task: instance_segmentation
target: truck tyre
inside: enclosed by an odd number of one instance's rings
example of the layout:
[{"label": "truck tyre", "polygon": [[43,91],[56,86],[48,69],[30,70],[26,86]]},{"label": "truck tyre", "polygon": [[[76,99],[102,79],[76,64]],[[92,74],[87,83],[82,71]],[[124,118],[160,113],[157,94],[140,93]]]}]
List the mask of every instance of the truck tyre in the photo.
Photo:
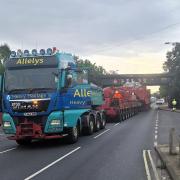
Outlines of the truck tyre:
[{"label": "truck tyre", "polygon": [[127,120],[126,119],[126,114],[124,114],[123,117],[123,121]]},{"label": "truck tyre", "polygon": [[123,117],[121,112],[119,115],[119,122],[121,123],[123,121]]},{"label": "truck tyre", "polygon": [[106,125],[106,117],[104,113],[102,113],[101,126],[101,127],[99,128],[104,129]]},{"label": "truck tyre", "polygon": [[75,127],[69,128],[68,133],[67,140],[69,144],[72,144],[77,142],[78,140],[79,135],[78,128],[76,125]]},{"label": "truck tyre", "polygon": [[100,130],[100,124],[101,118],[100,114],[97,114],[96,117],[96,124],[94,130],[96,132]]},{"label": "truck tyre", "polygon": [[91,114],[89,117],[89,124],[87,128],[87,135],[92,135],[94,131],[94,118]]},{"label": "truck tyre", "polygon": [[16,143],[20,145],[27,146],[25,145],[30,145],[32,140],[30,139],[18,139],[20,140],[16,140]]}]

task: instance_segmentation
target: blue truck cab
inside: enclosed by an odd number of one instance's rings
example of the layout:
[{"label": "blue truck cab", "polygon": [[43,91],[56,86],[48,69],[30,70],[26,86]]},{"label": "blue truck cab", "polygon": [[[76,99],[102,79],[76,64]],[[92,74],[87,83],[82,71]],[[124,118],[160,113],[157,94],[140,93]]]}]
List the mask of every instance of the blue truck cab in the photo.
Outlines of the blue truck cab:
[{"label": "blue truck cab", "polygon": [[66,138],[69,143],[74,143],[77,141],[80,134],[92,134],[93,132],[105,127],[106,122],[104,113],[100,107],[103,103],[102,89],[89,82],[88,73],[87,69],[78,69],[76,63],[72,54],[59,52],[55,49],[48,48],[46,51],[42,48],[38,53],[36,49],[33,49],[31,53],[27,50],[23,52],[19,49],[16,54],[13,50],[10,57],[5,64],[5,70],[2,85],[2,126],[5,134],[9,135],[8,138],[12,140],[16,140],[17,143],[22,145],[29,144],[34,139],[39,139]]}]

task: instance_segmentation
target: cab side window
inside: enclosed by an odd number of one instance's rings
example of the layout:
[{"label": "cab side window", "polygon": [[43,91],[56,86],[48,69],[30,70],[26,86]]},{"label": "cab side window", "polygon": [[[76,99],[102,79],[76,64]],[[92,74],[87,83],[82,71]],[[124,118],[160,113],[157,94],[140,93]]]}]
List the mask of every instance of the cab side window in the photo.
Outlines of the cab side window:
[{"label": "cab side window", "polygon": [[74,71],[70,70],[70,72],[69,70],[66,76],[66,86],[68,87],[72,87],[76,85],[84,84],[88,84],[88,75],[87,71]]},{"label": "cab side window", "polygon": [[84,70],[80,72],[77,72],[77,84],[88,84],[88,75],[87,71]]}]

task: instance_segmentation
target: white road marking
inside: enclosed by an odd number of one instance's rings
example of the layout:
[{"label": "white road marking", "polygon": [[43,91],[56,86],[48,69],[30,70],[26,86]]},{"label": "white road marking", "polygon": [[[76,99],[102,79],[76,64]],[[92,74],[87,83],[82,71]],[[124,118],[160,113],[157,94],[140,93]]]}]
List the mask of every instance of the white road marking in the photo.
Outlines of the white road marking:
[{"label": "white road marking", "polygon": [[155,141],[154,144],[154,146],[157,146],[157,141]]},{"label": "white road marking", "polygon": [[47,169],[55,164],[59,162],[68,156],[80,149],[82,147],[77,147],[77,148],[71,151],[58,159],[54,161],[40,170],[26,178],[23,180],[29,180],[33,178]]},{"label": "white road marking", "polygon": [[143,150],[143,156],[145,168],[147,179],[147,180],[151,180],[150,172],[149,169],[147,160],[146,155],[146,150]]},{"label": "white road marking", "polygon": [[153,170],[156,180],[159,180],[159,178],[155,165],[153,160],[151,154],[150,150],[148,150],[148,153],[151,164]]},{"label": "white road marking", "polygon": [[157,142],[158,134],[157,136],[158,132],[158,128],[159,124],[158,125],[159,117],[159,111],[157,111],[157,117],[155,125],[155,139],[154,146],[157,146],[158,143]]},{"label": "white road marking", "polygon": [[108,129],[98,135],[93,138],[95,139],[102,135],[110,130],[111,129]]},{"label": "white road marking", "polygon": [[121,123],[118,123],[114,124],[114,126],[116,126],[120,124]]},{"label": "white road marking", "polygon": [[0,154],[2,154],[13,150],[17,148],[18,147],[13,147],[15,148],[11,148],[0,152]]}]

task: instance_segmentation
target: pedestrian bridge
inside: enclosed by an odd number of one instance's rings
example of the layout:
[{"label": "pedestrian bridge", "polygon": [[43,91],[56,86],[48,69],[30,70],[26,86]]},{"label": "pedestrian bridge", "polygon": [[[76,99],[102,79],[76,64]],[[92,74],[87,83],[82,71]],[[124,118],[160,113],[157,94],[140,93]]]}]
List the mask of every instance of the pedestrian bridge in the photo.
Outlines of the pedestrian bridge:
[{"label": "pedestrian bridge", "polygon": [[111,74],[101,76],[101,80],[100,85],[103,87],[114,85],[121,85],[127,82],[133,82],[131,81],[138,82],[143,85],[148,86],[168,85],[170,85],[171,81],[172,81],[174,76],[173,74],[165,73],[161,73],[157,74],[115,74],[111,75]]}]

